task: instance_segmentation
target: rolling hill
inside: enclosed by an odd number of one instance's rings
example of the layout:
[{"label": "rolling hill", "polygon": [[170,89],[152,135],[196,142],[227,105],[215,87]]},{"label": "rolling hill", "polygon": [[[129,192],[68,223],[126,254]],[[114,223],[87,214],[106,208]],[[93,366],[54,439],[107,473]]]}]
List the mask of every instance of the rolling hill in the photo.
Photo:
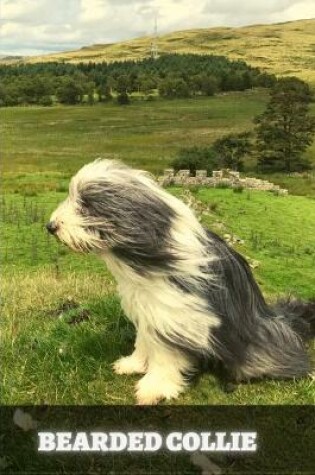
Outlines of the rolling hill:
[{"label": "rolling hill", "polygon": [[[233,59],[241,59],[253,66],[257,66],[268,72],[274,73],[278,75],[295,75],[305,80],[315,84],[315,19],[310,19],[267,25],[257,25],[235,28],[224,27],[179,31],[158,37],[158,48],[160,53],[186,53],[223,55]],[[152,40],[152,36],[140,38],[113,44],[100,44],[83,47],[79,50],[25,58],[21,61],[32,62],[64,61],[74,63],[82,62],[121,61],[128,59],[139,59],[149,56]]]}]

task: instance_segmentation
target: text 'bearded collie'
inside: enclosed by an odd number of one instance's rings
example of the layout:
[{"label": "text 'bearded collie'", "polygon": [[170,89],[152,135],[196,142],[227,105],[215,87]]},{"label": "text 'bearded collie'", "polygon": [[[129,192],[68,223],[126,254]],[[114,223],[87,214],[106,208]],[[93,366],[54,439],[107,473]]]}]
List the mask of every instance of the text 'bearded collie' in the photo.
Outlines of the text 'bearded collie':
[{"label": "text 'bearded collie'", "polygon": [[120,359],[113,365],[117,374],[144,373],[137,385],[136,396],[139,404],[154,404],[163,399],[175,398],[183,391],[191,376],[213,358],[222,362],[234,380],[238,381],[265,376],[280,378],[293,378],[307,375],[310,371],[310,364],[303,341],[311,337],[311,328],[306,319],[312,320],[315,315],[315,303],[288,302],[278,304],[273,308],[267,305],[244,258],[213,233],[203,228],[191,210],[182,202],[162,189],[147,173],[132,169],[116,161],[98,159],[82,168],[71,180],[68,197],[53,213],[46,229],[75,251],[94,252],[104,261],[116,279],[123,309],[136,328],[137,332],[134,353]]}]

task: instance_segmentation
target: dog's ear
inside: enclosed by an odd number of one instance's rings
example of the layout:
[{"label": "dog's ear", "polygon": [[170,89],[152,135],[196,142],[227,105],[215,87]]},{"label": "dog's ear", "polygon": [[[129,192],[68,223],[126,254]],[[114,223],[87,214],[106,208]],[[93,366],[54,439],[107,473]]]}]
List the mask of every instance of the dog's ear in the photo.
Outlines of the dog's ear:
[{"label": "dog's ear", "polygon": [[108,209],[110,198],[113,193],[111,191],[111,187],[109,183],[103,181],[101,182],[93,183],[89,183],[80,189],[80,203],[82,207],[83,213],[88,214],[92,216],[106,216],[106,208]]}]

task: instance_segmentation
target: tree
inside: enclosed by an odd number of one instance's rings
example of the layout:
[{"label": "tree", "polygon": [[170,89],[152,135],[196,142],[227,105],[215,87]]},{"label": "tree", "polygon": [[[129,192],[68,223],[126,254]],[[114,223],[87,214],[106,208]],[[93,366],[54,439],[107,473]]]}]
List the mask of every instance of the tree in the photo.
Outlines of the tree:
[{"label": "tree", "polygon": [[117,97],[117,101],[119,105],[126,105],[130,104],[130,100],[129,95],[125,92],[121,92]]},{"label": "tree", "polygon": [[[157,59],[147,58],[137,62],[132,60],[95,63],[94,62],[71,64],[64,61],[45,63],[9,65],[0,65],[0,81],[5,89],[0,98],[0,105],[6,105],[33,104],[43,102],[48,102],[47,96],[55,97],[59,95],[60,100],[64,103],[93,102],[96,88],[100,101],[108,100],[113,91],[118,94],[131,94],[135,92],[141,92],[146,96],[159,87],[161,95],[165,97],[188,97],[192,95],[212,95],[218,90],[241,90],[255,86],[269,87],[275,78],[254,68],[239,60],[233,61],[221,56],[185,54],[163,54]],[[94,83],[94,91],[87,85]],[[101,90],[105,83],[105,90]]]},{"label": "tree", "polygon": [[66,77],[60,86],[57,90],[57,98],[61,103],[66,104],[72,105],[81,102],[83,94],[83,90],[82,86],[75,81],[71,77]]},{"label": "tree", "polygon": [[162,97],[169,98],[185,98],[190,96],[190,92],[189,87],[185,81],[181,78],[171,77],[162,80],[159,85],[159,93]]},{"label": "tree", "polygon": [[108,101],[112,99],[111,88],[108,82],[103,82],[97,87],[96,91],[100,102],[104,102]]},{"label": "tree", "polygon": [[138,89],[140,93],[140,91],[146,95],[150,94],[156,87],[157,86],[156,82],[153,78],[148,75],[147,76],[143,75],[144,76],[140,76],[138,82]]},{"label": "tree", "polygon": [[6,87],[2,84],[0,82],[0,107],[8,105],[8,101],[10,104],[10,100],[8,96],[8,92]]},{"label": "tree", "polygon": [[21,96],[20,89],[17,83],[16,82],[12,82],[9,84],[0,85],[0,106],[12,106],[19,105],[22,101],[20,97]]},{"label": "tree", "polygon": [[125,74],[126,75],[121,75],[117,78],[115,87],[118,93],[121,94],[127,94],[128,92],[131,88],[130,86],[131,86],[130,78]]},{"label": "tree", "polygon": [[221,79],[221,89],[224,91],[241,91],[245,90],[248,86],[248,77],[244,77],[242,73],[238,71],[234,72],[227,71],[222,74]]},{"label": "tree", "polygon": [[217,154],[220,168],[228,168],[239,171],[242,171],[244,166],[243,161],[246,155],[250,155],[252,151],[251,133],[247,132],[236,134],[230,134],[223,137],[215,141],[213,145],[213,148]]},{"label": "tree", "polygon": [[210,173],[217,168],[218,165],[216,153],[212,148],[208,147],[204,147],[192,146],[194,147],[184,148],[180,150],[177,157],[171,162],[171,166],[177,171],[185,169],[190,170],[191,175],[195,175],[197,170],[203,169]]},{"label": "tree", "polygon": [[35,75],[28,77],[23,77],[19,78],[18,85],[21,102],[27,104],[36,104],[40,102],[43,97],[51,95],[53,91],[51,84],[46,78],[39,75]]},{"label": "tree", "polygon": [[209,75],[205,73],[202,73],[191,77],[190,84],[191,90],[194,92],[199,92],[204,95],[209,96],[213,96],[218,90],[218,81],[216,77]]},{"label": "tree", "polygon": [[312,99],[310,88],[306,83],[299,79],[292,77],[279,79],[271,91],[270,100],[264,113],[255,119],[257,126],[257,138],[258,164],[259,168],[263,171],[280,171],[291,172],[304,170],[310,168],[310,164],[301,155],[312,142],[315,129],[315,119],[309,115],[309,105]]},{"label": "tree", "polygon": [[95,90],[96,86],[94,81],[90,81],[86,83],[85,87],[83,87],[84,93],[87,94],[87,101],[89,105],[93,105],[95,101]]},{"label": "tree", "polygon": [[38,104],[42,106],[48,107],[53,105],[53,101],[50,95],[45,95],[47,96],[43,96],[38,100]]}]

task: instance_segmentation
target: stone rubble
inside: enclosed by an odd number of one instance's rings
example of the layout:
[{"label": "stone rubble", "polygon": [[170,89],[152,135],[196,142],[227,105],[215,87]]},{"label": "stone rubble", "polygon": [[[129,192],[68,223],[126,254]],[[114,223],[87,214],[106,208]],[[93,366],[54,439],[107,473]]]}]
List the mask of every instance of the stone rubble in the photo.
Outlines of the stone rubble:
[{"label": "stone rubble", "polygon": [[175,185],[190,186],[220,187],[237,188],[251,189],[263,191],[271,191],[281,195],[288,195],[288,190],[280,188],[281,187],[268,181],[252,177],[241,177],[240,172],[229,170],[221,170],[213,171],[211,177],[207,177],[207,170],[196,170],[196,176],[190,176],[190,170],[181,170],[175,173],[173,169],[164,169],[164,175],[158,178],[159,183],[163,186]]}]

